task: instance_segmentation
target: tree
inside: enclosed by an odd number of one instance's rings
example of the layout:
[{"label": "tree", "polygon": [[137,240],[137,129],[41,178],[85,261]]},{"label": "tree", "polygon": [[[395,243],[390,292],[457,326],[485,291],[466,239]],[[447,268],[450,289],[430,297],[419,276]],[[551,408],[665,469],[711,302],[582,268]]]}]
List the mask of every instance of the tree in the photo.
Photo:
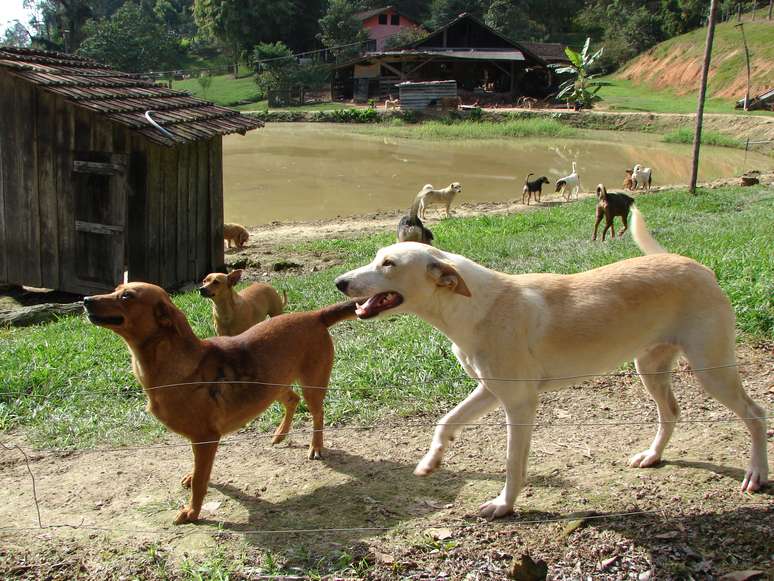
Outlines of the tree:
[{"label": "tree", "polygon": [[161,22],[132,2],[128,2],[111,17],[89,22],[84,28],[86,38],[77,52],[118,69],[133,72],[145,72],[173,67],[179,52],[176,39]]},{"label": "tree", "polygon": [[536,41],[545,40],[547,33],[546,27],[541,23],[530,18],[531,8],[529,0],[493,0],[489,6],[485,15],[485,23],[505,36],[514,40],[531,40]]},{"label": "tree", "polygon": [[368,38],[367,32],[363,28],[361,22],[354,17],[356,6],[347,0],[330,0],[326,14],[319,21],[320,29],[319,40],[340,60],[348,60],[358,55]]},{"label": "tree", "polygon": [[231,53],[235,77],[238,73],[238,68],[243,51],[250,50],[259,41],[279,41],[283,30],[287,29],[292,21],[295,7],[293,0],[194,0],[194,18],[201,34],[220,41]]},{"label": "tree", "polygon": [[426,31],[419,27],[413,26],[402,27],[400,31],[386,40],[384,46],[385,50],[390,50],[412,44],[421,40],[429,34]]},{"label": "tree", "polygon": [[486,7],[478,0],[432,0],[430,11],[430,17],[428,21],[428,25],[432,30],[444,26],[456,18],[463,13],[469,13],[478,18],[483,18]]},{"label": "tree", "polygon": [[604,47],[589,56],[590,43],[591,39],[587,38],[581,53],[577,53],[569,47],[565,48],[565,52],[572,65],[550,65],[559,74],[567,74],[572,75],[560,85],[560,90],[557,96],[558,100],[563,98],[569,102],[577,103],[584,107],[591,107],[593,103],[602,99],[597,93],[602,86],[610,86],[609,82],[593,80],[596,75],[588,73],[594,63],[603,53]]},{"label": "tree", "polygon": [[0,40],[0,45],[16,47],[26,47],[30,45],[31,37],[26,27],[17,20],[5,30],[2,40]]}]

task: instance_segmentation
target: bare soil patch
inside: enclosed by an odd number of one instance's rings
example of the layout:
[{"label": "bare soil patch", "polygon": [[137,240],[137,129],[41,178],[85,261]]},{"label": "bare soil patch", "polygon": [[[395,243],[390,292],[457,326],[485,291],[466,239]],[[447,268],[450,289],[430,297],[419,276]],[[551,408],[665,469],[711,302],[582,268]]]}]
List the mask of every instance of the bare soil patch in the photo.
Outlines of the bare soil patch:
[{"label": "bare soil patch", "polygon": [[[31,460],[44,525],[76,525],[38,530],[27,467],[18,451],[0,451],[0,521],[3,526],[28,530],[0,530],[0,575],[4,578],[88,579],[117,578],[179,578],[181,561],[221,558],[235,568],[232,579],[255,578],[267,573],[267,554],[275,567],[299,575],[311,568],[335,570],[343,557],[367,561],[367,578],[504,579],[514,557],[527,553],[548,563],[550,578],[638,579],[711,578],[729,571],[751,569],[774,575],[774,497],[771,492],[742,496],[738,490],[751,445],[745,427],[700,390],[688,373],[675,377],[675,390],[686,422],[678,426],[663,463],[655,469],[628,469],[627,456],[647,448],[654,434],[655,409],[636,378],[599,378],[568,390],[544,395],[530,458],[529,483],[517,502],[517,514],[491,523],[476,517],[478,504],[498,494],[504,480],[505,427],[492,424],[466,428],[440,470],[425,480],[411,474],[427,447],[435,418],[386,418],[373,427],[335,426],[327,429],[324,461],[307,461],[308,424],[299,425],[287,444],[270,448],[266,435],[247,430],[226,441],[218,454],[201,524],[175,527],[170,523],[187,494],[178,484],[191,462],[189,448],[172,436],[153,447],[100,452],[32,453]],[[740,370],[748,392],[769,410],[774,409],[774,351],[771,344],[739,346]],[[289,529],[354,529],[300,533],[275,532]],[[499,411],[482,420],[487,424],[505,421]],[[593,511],[589,519],[571,516],[578,511]]]}]

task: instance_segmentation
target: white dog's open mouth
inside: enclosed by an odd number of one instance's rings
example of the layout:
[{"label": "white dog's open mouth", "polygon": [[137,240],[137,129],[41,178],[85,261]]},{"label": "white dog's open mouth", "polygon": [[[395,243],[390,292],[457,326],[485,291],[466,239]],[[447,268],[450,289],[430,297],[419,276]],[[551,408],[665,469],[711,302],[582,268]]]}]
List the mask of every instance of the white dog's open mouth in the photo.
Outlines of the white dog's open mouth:
[{"label": "white dog's open mouth", "polygon": [[369,298],[363,303],[358,303],[355,313],[359,319],[367,319],[375,316],[382,312],[399,306],[403,301],[403,297],[399,293],[391,291],[377,294]]}]

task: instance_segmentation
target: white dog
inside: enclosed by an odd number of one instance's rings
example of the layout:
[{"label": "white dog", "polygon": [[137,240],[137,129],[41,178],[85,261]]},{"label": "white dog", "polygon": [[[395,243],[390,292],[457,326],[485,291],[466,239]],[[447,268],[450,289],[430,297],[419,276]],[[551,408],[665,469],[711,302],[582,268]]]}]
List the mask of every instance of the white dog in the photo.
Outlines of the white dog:
[{"label": "white dog", "polygon": [[455,196],[463,190],[459,182],[454,182],[445,188],[441,189],[436,189],[430,184],[426,184],[417,195],[413,206],[418,212],[419,217],[424,220],[426,217],[426,208],[432,204],[445,204],[446,213],[446,217],[450,218],[450,206]]},{"label": "white dog", "polygon": [[652,181],[652,172],[651,168],[642,168],[641,164],[636,164],[633,169],[632,174],[632,178],[634,181],[634,189],[640,186],[644,189],[650,190]]},{"label": "white dog", "polygon": [[385,100],[384,105],[384,110],[386,111],[390,109],[396,110],[400,108],[400,103],[399,99],[394,99],[390,96]]},{"label": "white dog", "polygon": [[574,193],[577,199],[581,186],[580,178],[576,170],[576,164],[573,160],[572,165],[572,173],[556,181],[556,186],[555,193],[561,193],[568,202]]},{"label": "white dog", "polygon": [[453,343],[453,352],[466,372],[479,383],[477,388],[438,423],[429,451],[414,470],[421,477],[433,472],[463,424],[471,423],[499,405],[505,409],[508,427],[506,483],[500,495],[481,506],[481,515],[492,518],[509,514],[525,481],[527,460],[540,392],[565,388],[578,382],[573,377],[600,374],[616,369],[622,362],[633,359],[643,383],[657,404],[660,424],[650,448],[631,457],[629,466],[642,468],[657,465],[672,434],[680,410],[671,388],[671,372],[679,352],[685,355],[702,387],[744,421],[752,437],[752,453],[741,490],[754,491],[766,485],[768,474],[765,412],[744,391],[736,368],[734,314],[729,301],[710,270],[689,258],[665,252],[649,233],[637,209],[633,210],[631,234],[646,256],[620,261],[594,270],[571,275],[543,274],[509,275],[492,271],[466,258],[410,241],[380,249],[372,263],[338,277],[336,287],[351,297],[370,297],[357,307],[356,315],[363,320],[389,313],[414,313],[443,332]]}]

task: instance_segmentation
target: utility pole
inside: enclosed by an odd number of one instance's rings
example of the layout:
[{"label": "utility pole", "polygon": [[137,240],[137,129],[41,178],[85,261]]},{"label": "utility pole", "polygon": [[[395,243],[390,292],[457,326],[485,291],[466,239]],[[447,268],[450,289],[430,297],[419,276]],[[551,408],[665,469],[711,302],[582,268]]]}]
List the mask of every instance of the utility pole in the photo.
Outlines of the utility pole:
[{"label": "utility pole", "polygon": [[718,0],[711,0],[711,4],[705,50],[700,89],[697,107],[696,122],[693,145],[693,150],[692,169],[689,190],[690,194],[695,194],[698,174],[699,156],[703,120],[704,104],[706,93],[707,82],[713,42]]},{"label": "utility pole", "polygon": [[747,83],[745,96],[744,101],[744,110],[747,111],[750,97],[751,67],[750,69],[750,55],[744,31],[743,23],[739,23],[734,26],[737,27],[741,30],[743,42],[745,50],[747,70]]},{"label": "utility pole", "polygon": [[772,13],[774,6],[774,0],[769,0],[768,20],[772,20]]}]

